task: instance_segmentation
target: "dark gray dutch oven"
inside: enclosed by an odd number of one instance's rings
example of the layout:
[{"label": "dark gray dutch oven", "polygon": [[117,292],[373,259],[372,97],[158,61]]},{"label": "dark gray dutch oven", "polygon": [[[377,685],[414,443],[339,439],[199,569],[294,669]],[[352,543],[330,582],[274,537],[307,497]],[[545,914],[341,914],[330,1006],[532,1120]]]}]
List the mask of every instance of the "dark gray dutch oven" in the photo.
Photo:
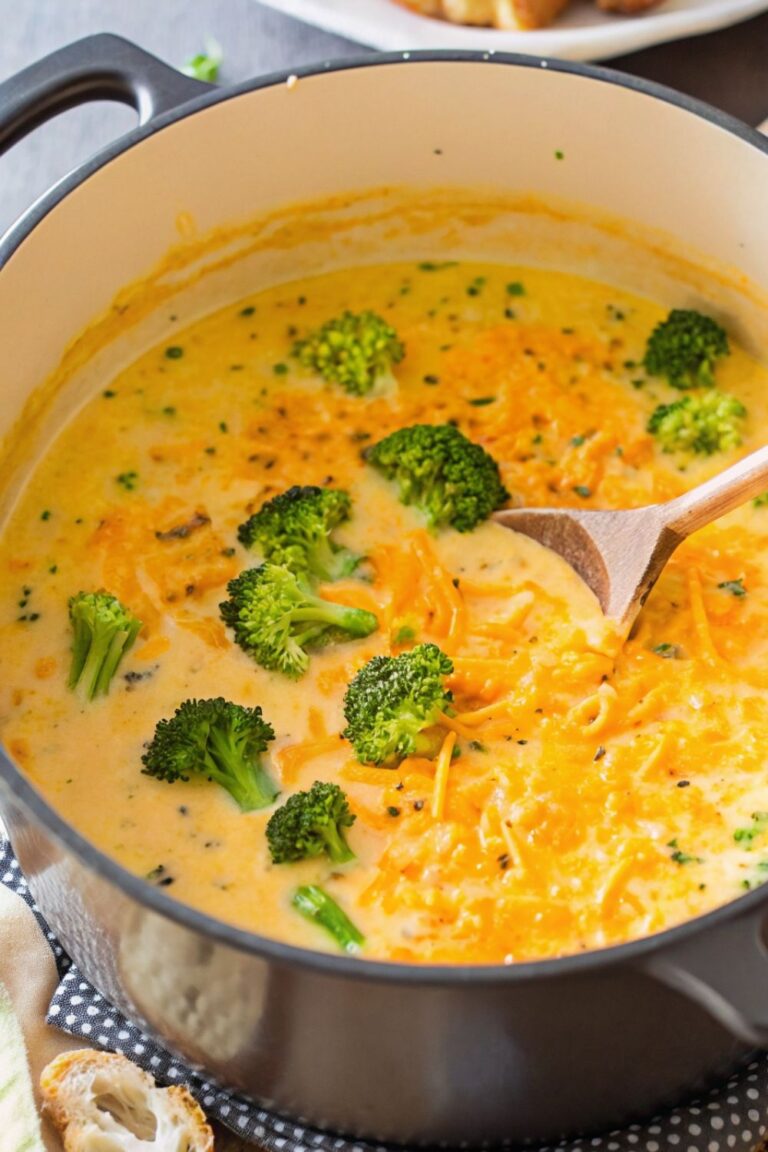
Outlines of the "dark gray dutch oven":
[{"label": "dark gray dutch oven", "polygon": [[[571,958],[512,967],[418,968],[310,953],[237,930],[180,905],[98,852],[52,810],[7,757],[0,761],[0,811],[39,905],[77,964],[102,993],[183,1057],[268,1107],[345,1134],[411,1144],[542,1140],[615,1125],[650,1112],[722,1077],[768,1038],[768,961],[764,939],[768,889],[747,893],[728,906],[653,938]],[[385,185],[474,185],[571,198],[673,235],[766,287],[768,269],[768,159],[764,140],[744,125],[668,91],[604,70],[527,58],[450,53],[386,56],[304,70],[296,85],[277,75],[219,92],[186,79],[133,45],[101,35],[63,49],[0,86],[0,145],[8,147],[51,116],[74,104],[104,98],[125,101],[139,110],[140,126],[55,187],[17,223],[0,245],[0,340],[3,350],[3,433],[70,340],[125,285],[143,273],[174,240],[173,218],[187,208],[205,229],[294,201]]]}]

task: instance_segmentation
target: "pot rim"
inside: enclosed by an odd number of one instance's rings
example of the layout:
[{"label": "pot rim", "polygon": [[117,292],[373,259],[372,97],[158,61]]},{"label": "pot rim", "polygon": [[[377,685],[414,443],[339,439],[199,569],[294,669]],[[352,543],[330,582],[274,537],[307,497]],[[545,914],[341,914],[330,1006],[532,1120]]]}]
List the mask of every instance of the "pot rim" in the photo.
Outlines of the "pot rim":
[{"label": "pot rim", "polygon": [[[321,975],[420,986],[504,985],[575,974],[588,974],[618,963],[640,963],[667,945],[674,946],[768,902],[768,885],[746,893],[706,913],[652,935],[613,946],[550,959],[493,965],[407,964],[334,954],[295,946],[236,927],[174,899],[124,867],[85,838],[46,801],[0,746],[0,779],[33,817],[86,866],[154,913],[234,949],[286,965],[315,970]],[[569,74],[630,91],[672,105],[729,133],[768,156],[768,139],[743,121],[706,103],[665,86],[603,66],[510,53],[464,50],[422,50],[366,55],[278,71],[225,88],[208,91],[130,131],[94,155],[39,198],[0,238],[0,273],[40,223],[63,200],[98,171],[135,146],[176,123],[210,107],[262,89],[285,84],[290,77],[306,78],[379,66],[410,66],[435,63],[514,66]]]}]

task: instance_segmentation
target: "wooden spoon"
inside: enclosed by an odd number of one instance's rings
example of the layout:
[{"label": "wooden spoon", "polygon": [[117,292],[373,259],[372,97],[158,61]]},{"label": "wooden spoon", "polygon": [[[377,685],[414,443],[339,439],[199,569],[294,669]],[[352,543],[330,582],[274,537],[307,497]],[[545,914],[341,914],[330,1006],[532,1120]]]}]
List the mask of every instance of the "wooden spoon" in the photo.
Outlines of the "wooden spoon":
[{"label": "wooden spoon", "polygon": [[768,489],[768,445],[748,455],[730,468],[674,500],[625,511],[582,511],[574,509],[512,509],[499,511],[492,516],[496,522],[530,537],[562,556],[593,591],[605,615],[627,633],[674,550],[687,536]]}]

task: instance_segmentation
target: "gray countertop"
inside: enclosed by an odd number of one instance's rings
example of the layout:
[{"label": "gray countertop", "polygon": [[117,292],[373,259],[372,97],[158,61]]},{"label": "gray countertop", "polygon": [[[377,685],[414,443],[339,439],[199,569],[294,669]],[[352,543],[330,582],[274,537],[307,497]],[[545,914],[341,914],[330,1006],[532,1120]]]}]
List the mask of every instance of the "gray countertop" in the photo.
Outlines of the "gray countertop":
[{"label": "gray countertop", "polygon": [[[179,64],[200,49],[207,36],[214,36],[222,45],[226,56],[219,81],[227,84],[255,75],[325,59],[359,55],[371,50],[327,34],[261,6],[256,0],[0,0],[0,81],[59,46],[93,32],[110,31],[128,37],[170,62]],[[612,61],[612,66],[665,83],[710,102],[754,124],[768,116],[768,13],[739,25],[701,37],[660,46]],[[102,104],[70,111],[37,131],[0,160],[0,234],[14,218],[54,181],[114,136],[132,126],[134,114],[123,106]]]}]

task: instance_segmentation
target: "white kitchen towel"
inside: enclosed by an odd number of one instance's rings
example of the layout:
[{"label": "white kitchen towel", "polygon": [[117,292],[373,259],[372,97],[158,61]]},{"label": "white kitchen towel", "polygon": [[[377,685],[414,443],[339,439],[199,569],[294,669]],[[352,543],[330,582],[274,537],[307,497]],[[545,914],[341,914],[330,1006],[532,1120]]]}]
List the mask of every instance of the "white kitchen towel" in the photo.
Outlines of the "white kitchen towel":
[{"label": "white kitchen towel", "polygon": [[15,1152],[45,1152],[35,1103],[24,1041],[10,997],[0,983],[0,1130],[2,1137]]}]

